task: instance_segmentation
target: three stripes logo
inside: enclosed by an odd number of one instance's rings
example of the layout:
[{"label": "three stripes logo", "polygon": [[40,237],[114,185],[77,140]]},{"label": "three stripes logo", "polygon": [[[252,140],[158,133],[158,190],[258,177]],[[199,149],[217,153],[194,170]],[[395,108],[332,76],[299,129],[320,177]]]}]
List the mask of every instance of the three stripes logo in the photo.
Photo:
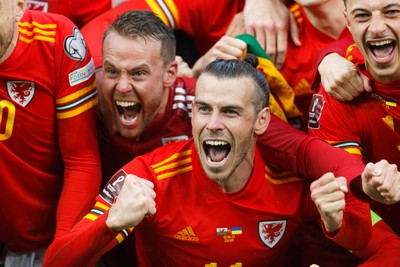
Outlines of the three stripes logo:
[{"label": "three stripes logo", "polygon": [[174,237],[176,239],[187,241],[199,241],[199,237],[197,237],[193,230],[191,226],[188,226],[183,229],[175,234]]}]

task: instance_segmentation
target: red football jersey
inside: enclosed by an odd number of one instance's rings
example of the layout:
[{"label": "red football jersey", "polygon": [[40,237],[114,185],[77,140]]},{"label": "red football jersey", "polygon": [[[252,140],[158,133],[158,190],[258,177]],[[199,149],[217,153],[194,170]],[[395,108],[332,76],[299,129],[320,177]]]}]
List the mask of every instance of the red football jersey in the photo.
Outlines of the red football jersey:
[{"label": "red football jersey", "polygon": [[[296,19],[299,27],[301,46],[295,46],[292,42],[288,42],[288,46],[285,64],[280,71],[295,92],[295,103],[302,113],[304,118],[303,123],[303,129],[307,131],[308,111],[313,92],[311,87],[315,73],[317,70],[314,63],[319,51],[326,46],[336,41],[337,40],[314,27],[308,19],[302,6],[296,3],[290,7],[290,10]],[[351,35],[346,26],[338,39],[346,38]]]},{"label": "red football jersey", "polygon": [[[290,173],[275,173],[266,165],[257,150],[252,174],[246,186],[237,193],[224,193],[218,185],[206,176],[200,163],[193,140],[184,141],[161,147],[148,154],[136,158],[121,169],[110,181],[98,197],[94,209],[74,229],[70,234],[55,242],[48,251],[46,262],[50,266],[87,266],[95,261],[99,254],[124,240],[132,229],[114,233],[107,229],[105,222],[107,211],[114,201],[122,185],[126,174],[134,174],[152,181],[155,186],[157,211],[155,215],[144,219],[135,229],[136,244],[139,266],[282,266],[293,235],[302,222],[318,220],[319,215],[310,197],[309,184],[306,180],[294,176]],[[369,229],[367,220],[350,216],[345,212],[342,228],[332,239],[347,247],[359,246],[360,234]],[[368,205],[353,198],[347,202],[346,209],[356,212],[368,211]]]},{"label": "red football jersey", "polygon": [[[328,95],[322,87],[318,93],[313,96],[312,105],[310,109],[309,131],[311,135],[319,136],[334,145],[363,158],[364,162],[376,162],[383,159],[400,166],[400,108],[397,104],[400,100],[400,83],[398,82],[383,84],[378,83],[366,72],[363,58],[360,52],[356,46],[352,45],[348,50],[347,58],[355,62],[358,68],[363,74],[368,76],[372,81],[373,93],[364,93],[350,102],[339,102]],[[398,234],[400,234],[400,203],[393,205],[386,205],[373,203],[373,207],[377,212],[394,230]]]},{"label": "red football jersey", "polygon": [[[279,168],[279,172],[291,170],[302,177],[311,177],[315,180],[328,171],[335,171],[336,175],[344,175],[350,179],[358,176],[364,167],[361,162],[340,149],[333,148],[316,138],[312,138],[302,132],[296,130],[291,126],[272,115],[268,130],[259,139],[258,145],[264,159],[274,165],[274,170]],[[103,183],[108,182],[109,178],[124,165],[136,157],[151,151],[160,146],[173,142],[188,139],[191,135],[191,103],[194,97],[194,89],[195,79],[178,78],[170,90],[170,94],[165,115],[159,122],[153,123],[154,127],[150,128],[139,138],[133,140],[124,138],[119,135],[109,135],[100,124],[99,140],[103,171]],[[135,256],[132,252],[133,242],[132,237],[130,237],[106,255],[107,266],[126,266],[127,262],[135,262]]]},{"label": "red football jersey", "polygon": [[173,30],[182,30],[193,38],[199,54],[201,55],[208,51],[225,33],[233,16],[244,8],[244,0],[235,1],[225,0],[218,1],[198,0],[173,0],[169,1],[165,0],[154,1],[144,0],[131,0],[122,3],[97,17],[88,23],[82,28],[82,32],[93,56],[96,68],[102,66],[102,43],[103,35],[109,24],[113,22],[117,16],[129,10],[151,10],[155,13]]},{"label": "red football jersey", "polygon": [[95,0],[97,1],[89,0],[61,1],[60,0],[26,0],[27,8],[31,10],[36,10],[45,12],[49,12],[63,15],[67,17],[71,20],[80,28],[88,22],[97,16],[110,9],[112,4],[111,5],[111,0]]},{"label": "red football jersey", "polygon": [[19,23],[19,37],[14,51],[0,66],[0,166],[1,174],[0,201],[4,203],[0,213],[0,238],[11,251],[29,251],[44,248],[53,240],[57,221],[57,235],[66,232],[85,214],[85,207],[90,209],[92,199],[96,196],[100,183],[100,164],[96,134],[95,109],[97,99],[94,81],[94,65],[81,34],[75,25],[63,16],[27,10]]}]

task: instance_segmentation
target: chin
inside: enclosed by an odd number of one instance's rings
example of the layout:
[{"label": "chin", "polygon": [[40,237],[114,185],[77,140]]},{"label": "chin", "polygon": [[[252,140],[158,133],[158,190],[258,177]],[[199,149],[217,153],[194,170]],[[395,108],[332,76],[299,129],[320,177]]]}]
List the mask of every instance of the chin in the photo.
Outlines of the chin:
[{"label": "chin", "polygon": [[140,134],[137,129],[128,129],[121,127],[118,132],[119,132],[119,134],[125,138],[136,138],[140,136]]}]

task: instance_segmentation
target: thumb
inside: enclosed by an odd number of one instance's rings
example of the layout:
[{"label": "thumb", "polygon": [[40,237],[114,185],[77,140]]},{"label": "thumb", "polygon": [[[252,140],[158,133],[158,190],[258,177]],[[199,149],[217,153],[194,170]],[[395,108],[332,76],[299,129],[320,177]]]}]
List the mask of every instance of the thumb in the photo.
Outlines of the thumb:
[{"label": "thumb", "polygon": [[349,192],[348,191],[347,182],[345,178],[343,177],[339,178],[336,179],[339,185],[340,190],[345,193]]},{"label": "thumb", "polygon": [[376,167],[376,165],[370,162],[366,166],[363,173],[362,178],[365,181],[367,181],[371,179],[375,176],[378,176],[382,174],[382,170],[380,168]]},{"label": "thumb", "polygon": [[360,74],[363,84],[364,88],[366,92],[372,92],[371,80],[369,78],[362,74]]}]

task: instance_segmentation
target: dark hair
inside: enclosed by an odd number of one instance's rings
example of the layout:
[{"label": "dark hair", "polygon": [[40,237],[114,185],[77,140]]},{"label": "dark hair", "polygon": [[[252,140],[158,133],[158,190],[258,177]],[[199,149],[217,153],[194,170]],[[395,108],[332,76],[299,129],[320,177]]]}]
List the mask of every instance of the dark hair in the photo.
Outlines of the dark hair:
[{"label": "dark hair", "polygon": [[176,39],[174,33],[156,14],[151,11],[135,10],[130,10],[118,17],[107,29],[103,36],[103,42],[108,35],[112,32],[114,32],[126,38],[133,39],[138,37],[143,39],[145,41],[150,38],[161,43],[161,56],[163,59],[165,65],[175,59],[176,51]]},{"label": "dark hair", "polygon": [[258,66],[258,59],[255,55],[247,54],[243,61],[237,60],[226,60],[218,59],[210,63],[206,68],[202,70],[201,74],[207,74],[212,75],[218,78],[232,78],[249,77],[254,81],[255,85],[255,95],[252,102],[255,108],[256,114],[262,109],[269,106],[269,96],[270,92],[269,87],[264,74],[260,71],[255,68]]}]

